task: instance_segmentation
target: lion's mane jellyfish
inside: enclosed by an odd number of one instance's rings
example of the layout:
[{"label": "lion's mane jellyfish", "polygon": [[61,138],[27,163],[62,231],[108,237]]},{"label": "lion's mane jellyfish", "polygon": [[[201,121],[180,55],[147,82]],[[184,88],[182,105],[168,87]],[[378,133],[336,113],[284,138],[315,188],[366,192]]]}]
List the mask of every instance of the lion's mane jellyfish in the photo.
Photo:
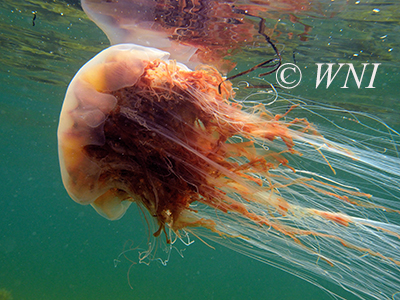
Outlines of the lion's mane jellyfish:
[{"label": "lion's mane jellyfish", "polygon": [[[82,204],[90,204],[103,216],[109,219],[119,219],[133,202],[139,205],[156,223],[155,237],[164,235],[168,244],[186,235],[206,237],[250,256],[299,276],[320,275],[363,297],[389,299],[400,290],[399,165],[399,159],[389,154],[398,144],[393,141],[383,154],[377,146],[373,147],[365,132],[343,131],[349,138],[339,132],[339,126],[333,132],[309,123],[301,114],[321,115],[314,106],[277,99],[285,104],[279,113],[271,113],[261,102],[239,101],[228,81],[224,81],[213,67],[202,67],[193,71],[169,58],[169,53],[128,43],[107,48],[82,67],[70,84],[63,105],[58,132],[60,163],[64,185],[72,198]],[[337,124],[324,117],[321,123]],[[351,138],[352,132],[359,140]],[[360,188],[354,187],[357,181]]]}]

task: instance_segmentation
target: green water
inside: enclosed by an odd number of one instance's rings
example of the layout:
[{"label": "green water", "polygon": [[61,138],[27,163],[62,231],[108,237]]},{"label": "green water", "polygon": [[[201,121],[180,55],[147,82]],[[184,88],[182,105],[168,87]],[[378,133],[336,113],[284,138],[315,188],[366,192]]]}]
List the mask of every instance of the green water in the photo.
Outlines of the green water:
[{"label": "green water", "polygon": [[[80,206],[71,200],[64,189],[59,173],[56,134],[58,118],[67,85],[81,65],[109,44],[106,37],[85,15],[76,4],[59,1],[6,1],[0,3],[0,192],[0,287],[11,291],[15,300],[110,299],[330,299],[329,295],[305,281],[215,244],[215,250],[198,241],[187,247],[179,245],[180,250],[185,248],[183,259],[174,251],[167,266],[155,262],[150,265],[133,265],[129,272],[131,290],[127,278],[130,262],[124,259],[114,268],[114,260],[123,251],[125,242],[129,240],[140,242],[147,237],[146,226],[133,206],[121,220],[112,222],[101,217],[90,207]],[[285,62],[293,62],[292,52],[307,75],[303,83],[290,93],[355,110],[375,114],[395,129],[400,130],[399,70],[400,48],[400,5],[395,1],[362,1],[358,4],[339,1],[335,14],[324,16],[317,11],[298,13],[303,23],[312,26],[308,41],[302,41],[296,37],[288,39],[287,32],[302,33],[302,25],[290,21],[287,12],[270,12],[267,23],[272,27],[276,24],[272,17],[283,16],[278,28],[283,33],[276,40]],[[328,89],[315,89],[315,62],[375,62],[382,63],[377,74],[374,90],[357,89],[354,85],[346,91],[334,84]],[[320,280],[326,287],[349,299],[355,298],[339,288]],[[254,61],[265,59],[250,49]],[[32,26],[32,11],[37,11],[36,26]],[[250,63],[239,64],[243,69]],[[130,257],[135,260],[135,252]]]}]

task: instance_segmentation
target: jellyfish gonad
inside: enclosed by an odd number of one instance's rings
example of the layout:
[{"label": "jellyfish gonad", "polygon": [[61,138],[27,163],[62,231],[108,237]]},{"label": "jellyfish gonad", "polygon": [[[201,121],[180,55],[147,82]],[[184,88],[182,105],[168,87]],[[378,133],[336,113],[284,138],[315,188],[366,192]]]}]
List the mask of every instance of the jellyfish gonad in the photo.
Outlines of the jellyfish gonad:
[{"label": "jellyfish gonad", "polygon": [[[70,84],[63,105],[58,132],[60,161],[63,181],[70,196],[80,204],[90,204],[103,216],[112,220],[122,217],[132,202],[148,212],[157,225],[154,237],[165,235],[170,244],[172,234],[178,238],[191,233],[198,238],[207,230],[207,237],[219,242],[237,246],[241,252],[294,273],[320,275],[363,297],[388,299],[399,290],[400,242],[398,199],[399,159],[379,152],[368,145],[340,137],[334,132],[321,132],[304,118],[290,116],[301,111],[301,106],[294,105],[279,114],[273,114],[261,103],[239,103],[229,82],[225,82],[218,88],[223,79],[214,68],[205,66],[193,71],[182,64],[168,58],[169,54],[161,50],[123,43],[106,49],[82,67]],[[351,185],[348,181],[354,182],[354,178],[371,187],[365,191]]]}]

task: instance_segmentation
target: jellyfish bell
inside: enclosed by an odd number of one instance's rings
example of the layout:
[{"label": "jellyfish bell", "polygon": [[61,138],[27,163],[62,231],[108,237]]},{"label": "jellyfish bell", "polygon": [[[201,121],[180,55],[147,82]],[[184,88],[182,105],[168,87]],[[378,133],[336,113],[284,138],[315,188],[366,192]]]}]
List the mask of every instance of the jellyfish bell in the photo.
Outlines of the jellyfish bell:
[{"label": "jellyfish bell", "polygon": [[[63,181],[70,196],[80,204],[91,204],[104,218],[115,219],[121,218],[132,202],[139,205],[156,224],[155,237],[163,233],[168,243],[185,236],[206,237],[266,263],[272,264],[298,276],[322,276],[359,295],[379,299],[386,299],[400,290],[400,234],[398,201],[399,195],[400,165],[396,150],[399,144],[393,137],[396,133],[383,126],[374,136],[363,133],[367,127],[359,128],[361,116],[350,131],[337,126],[347,120],[329,121],[325,113],[335,111],[330,107],[321,112],[300,100],[275,98],[268,110],[262,101],[251,101],[252,94],[240,101],[241,89],[235,97],[232,86],[213,67],[203,66],[193,71],[182,64],[170,59],[168,52],[131,44],[122,44],[108,48],[89,61],[75,76],[68,88],[61,113],[58,134],[60,162]],[[335,125],[333,131],[318,128],[302,116],[307,115]],[[379,139],[379,147],[372,144]]]}]

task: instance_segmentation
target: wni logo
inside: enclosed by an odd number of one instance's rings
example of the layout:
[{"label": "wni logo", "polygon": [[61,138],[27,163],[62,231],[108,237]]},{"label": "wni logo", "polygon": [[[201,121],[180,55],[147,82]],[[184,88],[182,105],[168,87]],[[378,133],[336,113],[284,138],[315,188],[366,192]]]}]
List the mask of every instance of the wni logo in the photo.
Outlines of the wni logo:
[{"label": "wni logo", "polygon": [[[347,84],[350,76],[352,75],[359,90],[362,85],[362,81],[366,72],[367,71],[372,72],[369,80],[369,84],[364,88],[376,88],[373,86],[376,75],[380,63],[362,63],[363,67],[362,72],[359,77],[352,63],[341,63],[337,64],[333,63],[315,63],[318,67],[317,73],[316,84],[317,89],[326,76],[326,88],[330,88],[329,87],[337,75],[343,67],[342,74],[346,67],[343,66],[347,66],[347,74],[344,84],[341,88],[348,88]],[[339,66],[335,73],[332,76],[333,68],[334,64]],[[327,65],[327,68],[321,78],[321,75],[324,65]]]}]

